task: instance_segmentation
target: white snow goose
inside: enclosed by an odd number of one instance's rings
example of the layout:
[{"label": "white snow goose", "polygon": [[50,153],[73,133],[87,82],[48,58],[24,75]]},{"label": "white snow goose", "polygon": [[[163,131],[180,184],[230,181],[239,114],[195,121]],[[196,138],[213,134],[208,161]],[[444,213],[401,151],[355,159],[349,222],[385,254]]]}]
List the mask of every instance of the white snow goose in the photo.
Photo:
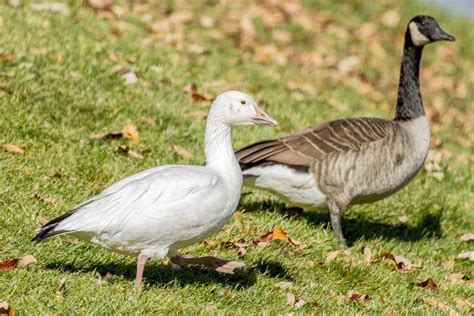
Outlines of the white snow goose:
[{"label": "white snow goose", "polygon": [[231,144],[231,126],[256,124],[269,125],[277,125],[276,121],[259,108],[253,98],[243,92],[229,91],[218,96],[212,105],[207,120],[205,135],[205,150],[206,162],[205,166],[178,165],[168,165],[152,168],[126,178],[112,185],[96,196],[77,206],[72,210],[44,225],[32,240],[38,242],[58,234],[69,234],[83,240],[90,241],[110,250],[138,257],[135,287],[141,289],[143,272],[146,260],[151,257],[162,258],[169,255],[173,264],[198,264],[210,266],[220,272],[232,273],[233,269],[244,266],[239,262],[232,262],[213,257],[187,258],[179,256],[178,249],[194,244],[218,232],[229,219],[238,205],[243,181],[241,172]]},{"label": "white snow goose", "polygon": [[406,29],[395,118],[391,120],[376,118],[357,118],[337,120],[316,125],[279,139],[263,141],[248,146],[237,151],[236,156],[244,173],[244,185],[270,191],[296,205],[321,209],[329,209],[331,224],[336,237],[346,245],[341,227],[340,218],[351,204],[372,202],[387,197],[404,187],[420,170],[428,153],[430,138],[429,122],[425,115],[419,87],[419,67],[424,45],[440,40],[455,41],[454,37],[442,30],[436,20],[429,16],[416,16],[410,20]]}]

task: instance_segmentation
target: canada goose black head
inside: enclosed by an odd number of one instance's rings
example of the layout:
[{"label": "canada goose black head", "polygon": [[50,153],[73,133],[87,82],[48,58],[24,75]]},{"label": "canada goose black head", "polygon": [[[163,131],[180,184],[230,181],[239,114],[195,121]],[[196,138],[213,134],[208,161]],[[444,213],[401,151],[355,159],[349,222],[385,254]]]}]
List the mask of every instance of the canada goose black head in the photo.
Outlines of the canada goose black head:
[{"label": "canada goose black head", "polygon": [[434,18],[430,16],[419,15],[412,18],[408,24],[407,35],[409,34],[412,43],[416,46],[423,46],[427,44],[432,42],[444,40],[449,41],[455,41],[455,37],[449,34],[442,29]]}]

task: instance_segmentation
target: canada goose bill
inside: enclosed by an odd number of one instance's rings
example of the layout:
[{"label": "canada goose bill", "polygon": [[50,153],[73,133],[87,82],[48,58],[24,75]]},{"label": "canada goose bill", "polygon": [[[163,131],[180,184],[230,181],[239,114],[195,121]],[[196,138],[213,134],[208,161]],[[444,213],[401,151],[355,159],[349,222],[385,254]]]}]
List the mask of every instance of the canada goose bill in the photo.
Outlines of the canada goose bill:
[{"label": "canada goose bill", "polygon": [[419,85],[419,69],[424,44],[442,40],[454,41],[454,37],[443,30],[435,19],[429,16],[416,16],[410,20],[407,26],[401,66],[395,118],[391,120],[364,117],[344,119],[321,123],[281,138],[257,142],[236,151],[236,156],[243,172],[245,186],[266,190],[277,195],[292,204],[304,207],[329,210],[331,223],[335,235],[345,246],[345,240],[341,225],[341,218],[351,204],[374,202],[389,196],[401,189],[414,178],[424,163],[428,152],[430,141],[430,126],[424,110]]}]

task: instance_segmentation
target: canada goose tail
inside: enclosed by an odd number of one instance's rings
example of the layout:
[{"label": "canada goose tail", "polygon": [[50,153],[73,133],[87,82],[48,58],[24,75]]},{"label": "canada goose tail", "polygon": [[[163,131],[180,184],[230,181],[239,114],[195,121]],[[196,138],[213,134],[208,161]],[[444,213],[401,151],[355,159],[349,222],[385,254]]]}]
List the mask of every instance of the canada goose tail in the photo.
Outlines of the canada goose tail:
[{"label": "canada goose tail", "polygon": [[235,154],[238,161],[242,170],[243,171],[252,167],[256,165],[267,161],[266,159],[273,155],[277,152],[281,150],[285,150],[284,146],[282,145],[281,141],[275,140],[266,140],[268,141],[263,141],[249,145],[236,151]]}]

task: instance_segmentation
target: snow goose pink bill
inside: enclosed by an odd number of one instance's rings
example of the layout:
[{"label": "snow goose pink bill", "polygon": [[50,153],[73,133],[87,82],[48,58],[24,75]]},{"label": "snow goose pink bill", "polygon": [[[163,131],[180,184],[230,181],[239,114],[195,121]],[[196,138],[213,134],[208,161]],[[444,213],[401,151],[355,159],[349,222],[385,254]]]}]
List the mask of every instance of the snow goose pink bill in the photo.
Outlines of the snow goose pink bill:
[{"label": "snow goose pink bill", "polygon": [[69,234],[83,240],[87,240],[113,251],[137,257],[137,267],[135,287],[141,289],[144,267],[148,257],[163,258],[169,255],[172,263],[179,265],[194,264],[210,266],[223,273],[232,273],[235,268],[243,267],[243,263],[211,257],[187,258],[179,256],[178,250],[203,240],[218,232],[229,219],[237,207],[241,193],[243,178],[231,144],[231,127],[241,125],[277,125],[276,121],[259,108],[253,98],[243,92],[229,91],[218,96],[212,104],[207,120],[205,134],[205,150],[206,162],[205,166],[180,165],[168,165],[152,168],[126,178],[112,185],[99,194],[77,206],[72,210],[50,221],[39,230],[33,240],[37,242],[59,234]]}]

